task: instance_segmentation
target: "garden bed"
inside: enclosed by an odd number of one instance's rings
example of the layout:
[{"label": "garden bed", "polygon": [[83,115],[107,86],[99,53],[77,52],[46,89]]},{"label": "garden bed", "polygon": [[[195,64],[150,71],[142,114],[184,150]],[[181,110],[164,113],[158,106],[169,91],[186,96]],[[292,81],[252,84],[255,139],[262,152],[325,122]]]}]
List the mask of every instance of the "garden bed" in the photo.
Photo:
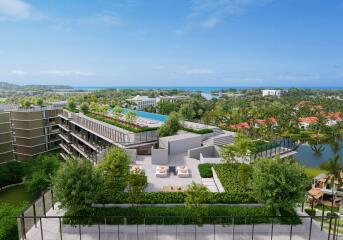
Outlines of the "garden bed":
[{"label": "garden bed", "polygon": [[125,123],[111,117],[99,114],[91,113],[89,113],[85,115],[87,116],[97,120],[104,122],[117,127],[136,133],[150,131],[157,130],[157,128],[143,127],[141,127],[137,125],[129,123]]},{"label": "garden bed", "polygon": [[182,129],[185,131],[198,134],[206,134],[211,133],[214,131],[211,129],[203,129],[195,130],[197,129],[187,128],[183,127]]}]

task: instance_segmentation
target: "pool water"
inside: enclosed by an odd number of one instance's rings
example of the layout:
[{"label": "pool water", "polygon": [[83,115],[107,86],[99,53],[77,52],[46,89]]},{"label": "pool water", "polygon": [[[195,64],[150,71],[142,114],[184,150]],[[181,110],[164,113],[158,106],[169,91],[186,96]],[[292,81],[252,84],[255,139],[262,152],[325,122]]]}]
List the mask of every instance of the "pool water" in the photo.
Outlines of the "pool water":
[{"label": "pool water", "polygon": [[[167,121],[165,120],[169,117],[166,115],[164,115],[153,113],[143,111],[133,110],[132,111],[136,113],[138,117],[140,117],[154,120],[162,122]],[[126,108],[124,108],[123,111],[125,113],[126,113],[130,110]]]}]

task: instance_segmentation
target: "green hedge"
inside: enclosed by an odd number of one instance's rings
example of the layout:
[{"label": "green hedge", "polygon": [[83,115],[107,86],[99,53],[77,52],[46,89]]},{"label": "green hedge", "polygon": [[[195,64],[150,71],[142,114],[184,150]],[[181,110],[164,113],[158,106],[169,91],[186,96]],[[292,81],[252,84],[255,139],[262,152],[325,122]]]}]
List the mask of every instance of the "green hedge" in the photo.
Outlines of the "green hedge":
[{"label": "green hedge", "polygon": [[211,133],[214,131],[211,129],[204,129],[196,130],[191,128],[187,128],[183,127],[182,129],[185,131],[198,134],[206,134]]},{"label": "green hedge", "polygon": [[25,172],[25,166],[23,162],[14,161],[10,161],[2,164],[0,164],[0,188],[1,188],[8,185],[15,184],[22,182]]},{"label": "green hedge", "polygon": [[[203,208],[197,209],[179,206],[181,207],[140,207],[118,208],[96,208],[73,211],[69,211],[64,215],[70,217],[64,219],[64,223],[75,224],[98,224],[96,223],[105,224],[159,224],[163,225],[184,224],[220,224],[231,225],[234,217],[234,224],[256,224],[271,223],[272,218],[266,217],[272,215],[266,208],[240,207],[211,206]],[[286,215],[292,217],[288,218],[274,218],[273,223],[300,224],[301,222],[294,212]],[[80,216],[89,216],[89,218],[85,217]]]},{"label": "green hedge", "polygon": [[241,182],[239,174],[240,165],[242,165],[240,163],[236,163],[234,164],[218,164],[214,165],[214,168],[221,183],[228,194],[234,195],[238,194],[239,195],[244,193],[245,194],[250,195],[249,190],[246,185]]},{"label": "green hedge", "polygon": [[212,170],[211,168],[216,164],[207,163],[203,163],[205,164],[199,164],[198,167],[199,172],[201,177],[204,178],[212,178],[213,176]]},{"label": "green hedge", "polygon": [[109,124],[120,128],[125,129],[132,132],[137,133],[149,131],[157,130],[157,128],[151,128],[147,127],[141,128],[135,128],[121,123],[116,121],[111,120],[101,116],[90,113],[87,114],[87,116],[95,119]]},{"label": "green hedge", "polygon": [[[172,193],[168,192],[144,192],[140,198],[140,203],[145,204],[156,204],[161,203],[159,204],[172,203],[185,203],[185,194],[181,192]],[[249,194],[244,192],[234,194],[230,194],[225,192],[221,193],[216,193],[210,192],[205,202],[210,204],[219,203],[254,203],[256,202],[253,197]],[[128,197],[128,193],[124,193],[112,192],[113,193],[108,193],[99,197],[97,203],[129,203]]]},{"label": "green hedge", "polygon": [[0,203],[0,240],[18,240],[18,230],[17,226],[16,217],[27,205],[27,203],[23,203],[20,207],[15,207],[8,204],[2,203]]},{"label": "green hedge", "polygon": [[313,217],[316,215],[316,211],[314,208],[313,210],[309,208],[306,208],[305,211],[308,215]]}]

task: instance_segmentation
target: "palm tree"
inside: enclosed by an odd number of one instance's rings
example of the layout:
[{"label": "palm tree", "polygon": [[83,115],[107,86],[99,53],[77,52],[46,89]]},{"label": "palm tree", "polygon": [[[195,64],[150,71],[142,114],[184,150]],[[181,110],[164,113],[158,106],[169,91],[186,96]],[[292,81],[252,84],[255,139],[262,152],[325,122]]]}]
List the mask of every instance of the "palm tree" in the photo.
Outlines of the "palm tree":
[{"label": "palm tree", "polygon": [[343,166],[341,163],[341,158],[338,154],[336,155],[330,159],[328,163],[329,163],[328,169],[329,173],[329,177],[331,181],[332,197],[331,209],[331,213],[333,213],[333,208],[336,191],[335,186],[335,181],[337,180],[339,185],[341,185],[342,182],[341,175],[340,176],[342,169],[343,171]]}]

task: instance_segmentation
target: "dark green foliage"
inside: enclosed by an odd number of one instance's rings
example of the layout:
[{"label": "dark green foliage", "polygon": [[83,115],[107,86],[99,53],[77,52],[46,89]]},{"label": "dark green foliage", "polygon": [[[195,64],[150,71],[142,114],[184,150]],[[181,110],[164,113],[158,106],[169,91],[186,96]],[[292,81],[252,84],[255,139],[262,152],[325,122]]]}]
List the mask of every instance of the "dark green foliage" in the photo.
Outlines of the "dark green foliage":
[{"label": "dark green foliage", "polygon": [[18,229],[16,220],[16,216],[27,206],[27,203],[20,204],[22,205],[18,207],[15,207],[11,205],[3,203],[0,203],[0,240],[18,240]]},{"label": "dark green foliage", "polygon": [[147,182],[147,176],[140,172],[135,172],[137,173],[130,173],[128,176],[127,185],[127,189],[129,196],[129,201],[132,203],[139,203],[142,195],[148,183]]},{"label": "dark green foliage", "polygon": [[[234,224],[271,223],[272,219],[264,216],[270,216],[270,212],[265,208],[247,207],[207,206],[206,216],[199,217],[198,213],[194,209],[180,206],[181,207],[146,207],[114,208],[100,208],[84,209],[80,211],[68,211],[65,215],[69,217],[78,216],[96,216],[96,218],[89,218],[85,217],[72,219],[73,218],[68,218],[64,219],[64,223],[79,224],[77,223],[86,224],[104,223],[106,215],[106,224],[158,224],[166,224],[170,225],[177,224],[220,224],[231,225],[233,221],[233,217],[235,217]],[[279,218],[274,218],[274,223],[280,223],[285,222],[285,219]],[[295,215],[292,219],[293,224],[298,224],[301,222]],[[115,217],[107,217],[109,216],[117,216]]]},{"label": "dark green foliage", "polygon": [[[181,192],[172,193],[168,192],[144,192],[140,197],[140,203],[145,204],[171,203],[185,203],[185,193]],[[256,202],[250,194],[243,192],[239,194],[232,194],[224,192],[222,193],[217,193],[209,192],[206,197],[205,203],[212,203],[210,204],[219,203],[254,203]],[[96,202],[99,203],[130,203],[128,193],[124,192],[119,193],[117,192],[111,191],[103,197],[99,197]]]},{"label": "dark green foliage", "polygon": [[159,128],[157,134],[158,132],[159,137],[164,137],[173,135],[177,133],[181,128],[181,124],[179,118],[181,117],[176,113],[174,112],[170,114],[168,118],[163,125]]},{"label": "dark green foliage", "polygon": [[25,170],[23,162],[14,161],[10,161],[2,164],[0,164],[0,188],[1,188],[8,185],[15,184],[22,182],[24,175]]},{"label": "dark green foliage", "polygon": [[80,108],[81,112],[85,114],[89,113],[89,106],[87,102],[83,102],[80,106]]},{"label": "dark green foliage", "polygon": [[316,214],[316,210],[315,209],[307,208],[306,207],[305,211],[308,215],[314,217]]},{"label": "dark green foliage", "polygon": [[199,164],[198,167],[199,172],[201,177],[204,178],[212,178],[213,176],[212,170],[211,168],[215,165],[210,163],[205,163],[203,164]]},{"label": "dark green foliage", "polygon": [[71,158],[64,163],[59,169],[53,179],[53,185],[55,194],[55,198],[61,203],[61,207],[68,209],[74,209],[85,208],[90,207],[96,198],[101,186],[103,183],[101,176],[95,171],[94,171],[92,163],[88,160],[82,159],[77,159]]},{"label": "dark green foliage", "polygon": [[60,161],[58,155],[54,153],[44,154],[38,156],[32,160],[27,162],[27,171],[25,179],[25,184],[30,195],[34,198],[38,197],[44,191],[51,186],[52,177],[56,172],[60,165]]}]

